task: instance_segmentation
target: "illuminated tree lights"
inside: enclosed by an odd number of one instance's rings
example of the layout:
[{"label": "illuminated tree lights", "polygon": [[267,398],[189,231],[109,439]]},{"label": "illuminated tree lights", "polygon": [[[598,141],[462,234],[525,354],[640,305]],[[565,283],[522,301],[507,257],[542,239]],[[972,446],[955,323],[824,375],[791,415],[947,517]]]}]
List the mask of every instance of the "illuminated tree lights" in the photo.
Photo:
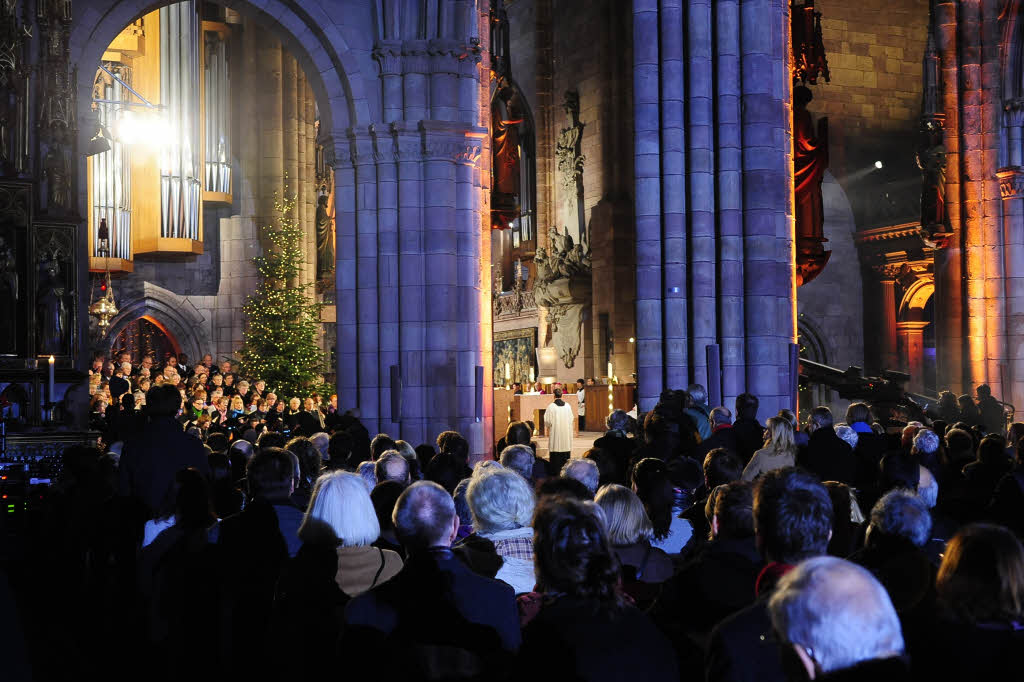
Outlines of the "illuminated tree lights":
[{"label": "illuminated tree lights", "polygon": [[300,396],[322,381],[322,355],[316,339],[320,324],[321,304],[315,302],[310,291],[314,284],[299,284],[299,278],[304,264],[302,248],[305,233],[295,218],[295,197],[288,198],[286,185],[283,199],[276,198],[275,209],[278,214],[277,226],[262,226],[261,233],[269,245],[264,254],[253,259],[260,275],[260,285],[248,297],[243,309],[246,323],[243,346],[239,353],[243,374],[265,380],[279,395]]}]

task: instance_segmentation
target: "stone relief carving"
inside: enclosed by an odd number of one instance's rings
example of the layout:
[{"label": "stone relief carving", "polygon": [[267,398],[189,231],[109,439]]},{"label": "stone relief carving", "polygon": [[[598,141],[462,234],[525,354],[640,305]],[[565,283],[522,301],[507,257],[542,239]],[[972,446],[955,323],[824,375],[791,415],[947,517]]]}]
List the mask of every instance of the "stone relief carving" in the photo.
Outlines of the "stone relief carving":
[{"label": "stone relief carving", "polygon": [[591,257],[589,244],[575,244],[568,232],[561,232],[555,227],[548,232],[549,248],[538,247],[534,260],[536,274],[533,292],[537,304],[547,308],[547,322],[552,342],[566,368],[572,368],[580,351],[582,326],[585,307],[589,304],[591,289]]}]

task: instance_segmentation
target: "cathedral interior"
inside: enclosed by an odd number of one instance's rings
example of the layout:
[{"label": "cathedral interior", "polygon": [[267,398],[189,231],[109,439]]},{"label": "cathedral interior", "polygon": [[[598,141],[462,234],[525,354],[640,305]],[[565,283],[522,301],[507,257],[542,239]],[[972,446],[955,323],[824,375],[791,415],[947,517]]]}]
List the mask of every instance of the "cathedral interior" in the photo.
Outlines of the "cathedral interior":
[{"label": "cathedral interior", "polygon": [[[296,279],[319,309],[318,345],[325,389],[368,426],[418,444],[449,428],[467,435],[475,456],[487,456],[511,419],[513,384],[569,384],[591,377],[613,407],[649,411],[663,390],[703,384],[711,405],[732,405],[741,392],[757,394],[763,414],[824,404],[840,410],[862,391],[891,389],[932,404],[940,390],[971,394],[984,382],[1007,407],[1024,403],[1024,137],[1024,3],[1016,0],[315,0],[303,1],[2,0],[0,20],[0,387],[9,442],[39,454],[89,437],[75,414],[94,353],[234,359],[246,337],[246,303],[261,281],[256,258],[271,248],[260,228],[278,219],[280,198],[293,197],[303,266]],[[603,430],[603,410],[588,411],[588,429]]]}]

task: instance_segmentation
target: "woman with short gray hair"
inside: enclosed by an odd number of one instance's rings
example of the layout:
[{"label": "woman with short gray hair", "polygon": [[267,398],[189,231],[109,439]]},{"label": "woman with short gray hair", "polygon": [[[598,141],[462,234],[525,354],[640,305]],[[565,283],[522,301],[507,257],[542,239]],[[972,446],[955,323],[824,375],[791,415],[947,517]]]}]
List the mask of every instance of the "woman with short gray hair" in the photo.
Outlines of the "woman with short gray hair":
[{"label": "woman with short gray hair", "polygon": [[491,542],[501,560],[501,566],[494,577],[507,583],[519,594],[532,591],[535,583],[533,547],[533,531],[531,524],[535,503],[534,493],[521,475],[511,470],[498,467],[490,467],[470,480],[466,496],[473,519],[474,534]]}]

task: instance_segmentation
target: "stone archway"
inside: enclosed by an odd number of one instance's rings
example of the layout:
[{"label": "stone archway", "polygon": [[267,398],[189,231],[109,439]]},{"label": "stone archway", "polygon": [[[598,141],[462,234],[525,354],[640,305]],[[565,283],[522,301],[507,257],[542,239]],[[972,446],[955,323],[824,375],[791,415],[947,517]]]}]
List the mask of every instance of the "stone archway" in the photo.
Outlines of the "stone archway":
[{"label": "stone archway", "polygon": [[123,306],[118,315],[112,320],[109,330],[104,338],[105,350],[109,351],[112,343],[132,322],[144,317],[149,318],[165,329],[166,333],[176,341],[180,351],[185,353],[194,361],[201,357],[211,346],[207,324],[195,308],[173,295],[152,286],[142,298],[138,298]]}]

